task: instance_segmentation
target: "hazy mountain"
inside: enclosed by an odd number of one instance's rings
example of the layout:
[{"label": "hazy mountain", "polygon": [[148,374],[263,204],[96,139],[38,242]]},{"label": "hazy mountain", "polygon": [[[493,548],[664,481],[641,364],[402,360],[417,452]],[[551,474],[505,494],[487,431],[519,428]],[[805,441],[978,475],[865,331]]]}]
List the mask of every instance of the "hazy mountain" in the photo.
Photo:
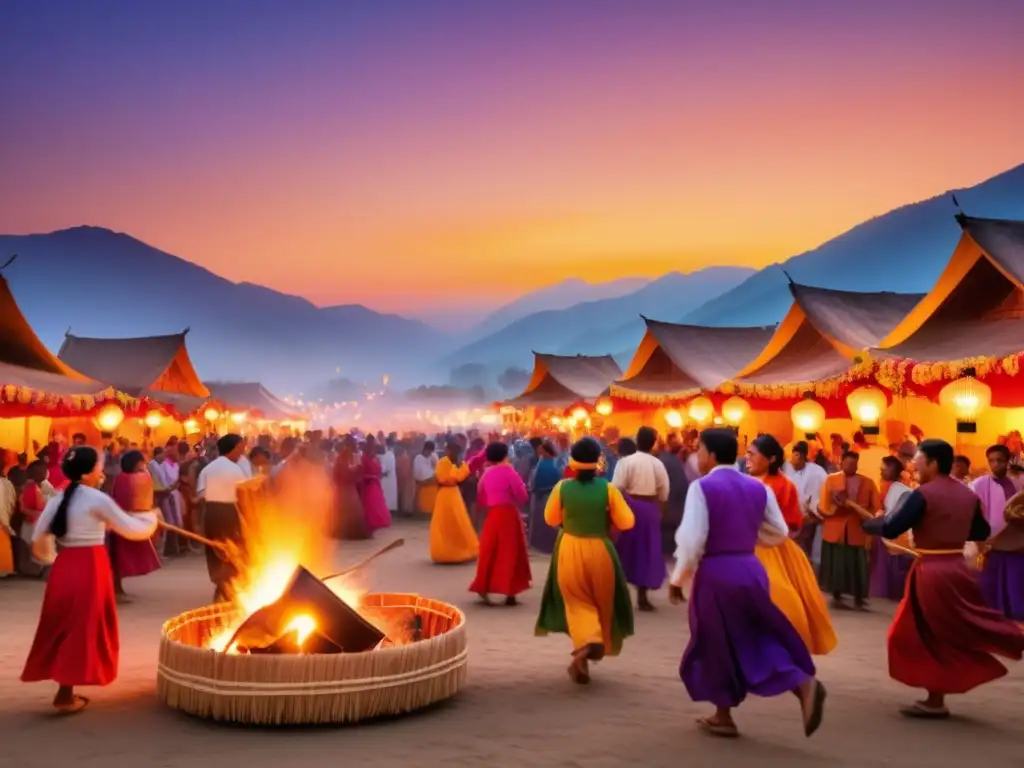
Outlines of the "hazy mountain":
[{"label": "hazy mountain", "polygon": [[539,312],[567,309],[581,303],[621,297],[636,292],[652,281],[647,278],[632,277],[601,283],[591,283],[579,278],[569,278],[526,294],[503,306],[490,314],[470,331],[465,338],[466,343],[483,338],[499,331],[520,319]]},{"label": "hazy mountain", "polygon": [[[957,210],[949,192],[924,201],[905,206],[867,221],[814,249],[762,270],[735,288],[709,301],[685,317],[685,323],[740,326],[769,324],[779,320],[791,304],[784,270],[797,282],[815,286],[858,291],[889,290],[912,293],[930,290],[950,257],[960,236],[960,228],[953,218]],[[976,216],[1024,219],[1024,164],[970,188],[953,192],[965,213]]]},{"label": "hazy mountain", "polygon": [[449,368],[474,362],[491,366],[532,366],[531,350],[570,353],[602,354],[620,352],[624,339],[636,338],[634,345],[642,334],[641,314],[657,319],[676,320],[711,297],[730,290],[753,273],[752,269],[733,267],[714,267],[685,274],[676,272],[668,274],[627,295],[586,302],[564,309],[543,311],[521,318],[502,329],[460,349],[444,360]]},{"label": "hazy mountain", "polygon": [[0,257],[18,253],[18,260],[3,272],[31,325],[51,349],[57,350],[69,325],[76,335],[101,337],[167,334],[191,327],[187,343],[201,376],[207,380],[259,380],[283,394],[340,374],[355,379],[378,379],[383,372],[413,384],[423,381],[422,370],[445,351],[446,337],[421,322],[377,313],[361,306],[342,306],[320,309],[304,299],[250,283],[233,283],[185,260],[159,250],[129,236],[94,227],[79,227],[46,234],[0,237]]}]

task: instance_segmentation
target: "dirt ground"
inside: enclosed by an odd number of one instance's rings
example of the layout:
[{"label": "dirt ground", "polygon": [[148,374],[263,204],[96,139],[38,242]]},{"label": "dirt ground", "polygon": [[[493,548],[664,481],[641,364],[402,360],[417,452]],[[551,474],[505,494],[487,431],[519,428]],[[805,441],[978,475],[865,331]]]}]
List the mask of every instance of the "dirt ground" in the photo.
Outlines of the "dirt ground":
[{"label": "dirt ground", "polygon": [[155,698],[155,666],[160,626],[166,618],[206,602],[211,593],[201,558],[191,556],[126,586],[136,600],[121,611],[121,667],[119,680],[107,689],[87,691],[93,705],[75,718],[54,719],[47,708],[54,691],[49,684],[23,685],[17,680],[33,633],[44,585],[25,581],[0,580],[0,767],[74,766],[185,766],[199,768],[363,765],[528,766],[760,766],[966,766],[982,760],[987,767],[1024,765],[1024,669],[1014,667],[1007,678],[951,702],[956,716],[945,722],[906,721],[895,710],[917,694],[891,681],[886,674],[885,635],[893,606],[877,601],[869,614],[843,614],[835,617],[841,645],[832,655],[819,660],[819,675],[830,691],[823,726],[811,740],[803,738],[796,702],[789,697],[748,701],[736,714],[743,738],[724,742],[697,733],[692,721],[707,709],[690,701],[678,676],[678,662],[687,640],[685,610],[669,607],[664,591],[655,595],[659,611],[637,616],[637,635],[628,640],[622,656],[597,664],[590,687],[574,687],[565,673],[570,647],[566,636],[535,638],[532,631],[546,567],[545,558],[533,558],[535,586],[515,608],[477,606],[467,591],[473,566],[434,566],[427,557],[427,528],[423,521],[400,521],[375,542],[346,543],[336,556],[338,564],[350,563],[394,537],[405,536],[407,546],[373,567],[370,585],[375,590],[416,591],[460,605],[466,611],[470,636],[469,682],[460,694],[447,704],[397,720],[339,728],[267,730],[216,725],[166,710]]}]

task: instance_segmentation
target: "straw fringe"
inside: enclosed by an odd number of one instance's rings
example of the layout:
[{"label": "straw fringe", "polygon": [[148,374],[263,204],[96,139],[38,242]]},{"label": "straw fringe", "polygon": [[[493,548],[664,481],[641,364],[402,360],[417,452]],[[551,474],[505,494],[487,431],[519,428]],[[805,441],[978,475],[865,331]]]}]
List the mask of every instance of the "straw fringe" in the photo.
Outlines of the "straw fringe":
[{"label": "straw fringe", "polygon": [[369,718],[407,713],[455,695],[466,681],[468,648],[464,614],[452,605],[415,595],[387,593],[367,595],[360,610],[383,625],[415,614],[421,616],[423,641],[387,646],[366,653],[274,656],[224,654],[202,647],[212,635],[234,617],[235,610],[228,604],[212,605],[184,613],[164,624],[158,668],[158,696],[169,706],[200,717],[261,725],[314,724],[355,722]]}]

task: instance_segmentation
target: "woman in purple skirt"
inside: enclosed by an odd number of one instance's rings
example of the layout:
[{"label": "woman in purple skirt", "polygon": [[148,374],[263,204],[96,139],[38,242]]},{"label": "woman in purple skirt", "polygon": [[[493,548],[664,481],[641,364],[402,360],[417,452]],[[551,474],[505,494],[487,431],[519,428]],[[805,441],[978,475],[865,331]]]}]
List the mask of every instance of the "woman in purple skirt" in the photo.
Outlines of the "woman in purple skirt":
[{"label": "woman in purple skirt", "polygon": [[615,467],[612,484],[621,491],[635,518],[635,526],[631,530],[620,532],[614,542],[627,582],[637,588],[637,606],[640,611],[654,611],[648,595],[650,590],[660,589],[666,577],[666,569],[661,530],[662,508],[669,496],[669,479],[664,464],[652,454],[658,439],[657,431],[649,427],[642,427],[638,430],[636,442],[624,437],[618,444],[619,459]]},{"label": "woman in purple skirt", "polygon": [[703,477],[690,486],[682,522],[676,534],[676,565],[672,575],[670,597],[674,604],[682,600],[682,583],[692,576],[689,607],[690,640],[680,664],[680,675],[693,701],[706,701],[717,707],[714,715],[697,721],[701,729],[715,736],[734,737],[739,734],[731,713],[750,693],[767,697],[793,692],[800,703],[805,734],[811,736],[821,724],[826,690],[815,677],[815,668],[809,652],[796,630],[771,600],[766,572],[753,551],[758,540],[769,545],[782,543],[788,535],[788,527],[774,497],[762,483],[735,470],[738,447],[735,435],[730,430],[710,429],[701,434],[697,457]]}]

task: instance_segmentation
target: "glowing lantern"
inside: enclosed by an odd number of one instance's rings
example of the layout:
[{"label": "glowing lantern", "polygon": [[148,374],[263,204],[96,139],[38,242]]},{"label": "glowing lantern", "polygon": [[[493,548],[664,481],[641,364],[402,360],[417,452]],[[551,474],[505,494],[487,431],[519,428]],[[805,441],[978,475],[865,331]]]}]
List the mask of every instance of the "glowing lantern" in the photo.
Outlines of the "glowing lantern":
[{"label": "glowing lantern", "polygon": [[388,385],[390,378],[388,374],[384,374],[382,377],[382,386],[386,387]]},{"label": "glowing lantern", "polygon": [[862,432],[866,435],[878,435],[880,431],[879,422],[888,405],[886,396],[881,390],[873,386],[865,386],[856,389],[847,396],[846,401],[852,418],[860,424]]},{"label": "glowing lantern", "polygon": [[199,432],[199,428],[198,423],[195,419],[187,419],[183,425],[185,430],[187,434],[194,434]]},{"label": "glowing lantern", "polygon": [[144,420],[146,427],[154,429],[159,427],[163,420],[163,414],[158,410],[154,409],[146,413]]},{"label": "glowing lantern", "polygon": [[812,398],[808,397],[792,407],[791,415],[794,426],[809,438],[818,433],[822,426],[825,418],[825,411],[822,405]]},{"label": "glowing lantern", "polygon": [[550,420],[552,425],[557,427],[557,426],[561,425],[562,421],[561,417],[556,416],[552,416]]},{"label": "glowing lantern", "polygon": [[682,427],[684,422],[683,416],[676,410],[669,410],[665,415],[666,424],[673,429],[678,429]]},{"label": "glowing lantern", "polygon": [[943,387],[939,394],[939,401],[942,406],[952,409],[956,417],[958,433],[975,433],[977,429],[977,418],[991,405],[991,390],[989,386],[975,379],[975,368],[965,368],[960,377]]},{"label": "glowing lantern", "polygon": [[584,421],[588,418],[588,414],[586,409],[581,407],[577,407],[572,413],[572,419],[575,421]]},{"label": "glowing lantern", "polygon": [[124,412],[120,406],[114,403],[109,403],[101,408],[94,417],[94,422],[101,432],[111,433],[119,427],[124,418]]},{"label": "glowing lantern", "polygon": [[611,415],[613,411],[613,406],[612,401],[608,398],[601,398],[596,405],[595,409],[598,414],[604,417]]},{"label": "glowing lantern", "polygon": [[711,400],[705,396],[699,396],[690,403],[688,411],[690,418],[699,425],[707,424],[711,421],[714,415],[714,406]]},{"label": "glowing lantern", "polygon": [[245,421],[246,417],[246,412],[235,412],[230,415],[231,421],[236,425],[241,425]]},{"label": "glowing lantern", "polygon": [[216,408],[210,407],[205,410],[203,414],[205,419],[210,422],[214,422],[218,420],[220,416],[220,414]]},{"label": "glowing lantern", "polygon": [[747,416],[751,409],[749,403],[744,399],[738,396],[733,396],[724,402],[721,409],[722,416],[726,424],[737,428]]}]

